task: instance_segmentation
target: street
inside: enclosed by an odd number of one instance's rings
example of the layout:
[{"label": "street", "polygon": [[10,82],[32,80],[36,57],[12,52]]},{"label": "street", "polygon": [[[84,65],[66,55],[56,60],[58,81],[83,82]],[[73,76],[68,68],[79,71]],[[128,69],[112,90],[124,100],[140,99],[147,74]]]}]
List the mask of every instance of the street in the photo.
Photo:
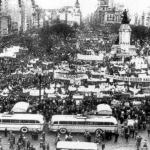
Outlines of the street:
[{"label": "street", "polygon": [[[125,138],[120,136],[119,135],[118,141],[116,144],[114,141],[114,136],[111,141],[104,141],[105,145],[105,150],[135,150],[136,148],[136,140],[130,137],[128,143],[126,143]],[[49,143],[50,149],[50,150],[54,150],[56,149],[55,145],[56,133],[46,131],[46,142]],[[37,150],[43,149],[41,148],[40,147],[40,135],[39,138],[37,141],[32,140],[31,133],[24,134],[31,143],[36,149]],[[2,137],[2,143],[4,150],[10,150],[9,145],[8,137],[5,137],[4,132],[0,132],[0,136]],[[139,133],[139,134],[143,139],[144,141],[146,138],[147,142],[149,148],[150,146],[150,142],[147,134],[147,130],[143,131],[141,130]],[[73,133],[73,141],[84,141],[84,139],[83,134]],[[19,132],[15,132],[16,138],[16,142],[20,134]],[[65,135],[61,135],[61,140],[65,140]],[[99,150],[101,150],[102,149],[101,144],[98,144]],[[92,135],[92,143],[94,140],[94,135]],[[16,148],[16,146],[13,147]]]}]

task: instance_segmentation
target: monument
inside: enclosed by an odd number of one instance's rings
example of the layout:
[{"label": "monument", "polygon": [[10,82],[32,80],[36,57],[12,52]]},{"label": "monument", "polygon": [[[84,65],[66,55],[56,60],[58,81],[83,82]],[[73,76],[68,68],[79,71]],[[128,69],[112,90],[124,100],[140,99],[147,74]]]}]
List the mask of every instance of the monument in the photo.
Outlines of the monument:
[{"label": "monument", "polygon": [[112,46],[112,50],[115,50],[117,54],[118,48],[120,52],[120,53],[128,55],[136,55],[136,49],[135,45],[130,45],[131,35],[131,30],[132,32],[130,25],[129,26],[130,20],[128,16],[128,11],[127,13],[126,8],[122,14],[122,18],[121,25],[119,29],[119,45],[114,45]]},{"label": "monument", "polygon": [[125,10],[123,13],[122,19],[123,18],[121,23],[122,23],[119,30],[119,43],[121,50],[126,51],[124,52],[128,53],[130,45],[131,34],[131,30],[130,25],[129,26],[130,21],[127,15],[127,11]]}]

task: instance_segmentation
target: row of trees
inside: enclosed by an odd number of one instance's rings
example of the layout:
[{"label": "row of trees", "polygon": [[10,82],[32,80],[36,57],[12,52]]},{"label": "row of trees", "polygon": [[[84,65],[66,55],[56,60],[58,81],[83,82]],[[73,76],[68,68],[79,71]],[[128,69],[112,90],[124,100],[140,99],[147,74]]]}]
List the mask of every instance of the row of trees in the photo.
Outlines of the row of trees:
[{"label": "row of trees", "polygon": [[[68,49],[69,49],[71,50],[68,45],[68,39],[75,38],[78,30],[77,30],[79,26],[76,24],[73,25],[73,27],[70,26],[65,23],[60,22],[59,20],[55,20],[52,25],[46,24],[41,28],[40,29],[34,28],[33,28],[28,31],[24,33],[15,34],[4,37],[1,40],[0,47],[1,51],[3,48],[8,47],[12,45],[19,45],[25,47],[27,47],[29,51],[28,52],[33,54],[38,52],[45,53],[48,55],[50,55],[54,58],[56,58],[56,55],[59,59],[66,57],[69,51]],[[59,49],[61,50],[56,51],[56,49],[52,49],[61,43],[62,45],[62,42],[66,44],[63,45],[66,45],[66,52],[64,52],[64,50]]]}]

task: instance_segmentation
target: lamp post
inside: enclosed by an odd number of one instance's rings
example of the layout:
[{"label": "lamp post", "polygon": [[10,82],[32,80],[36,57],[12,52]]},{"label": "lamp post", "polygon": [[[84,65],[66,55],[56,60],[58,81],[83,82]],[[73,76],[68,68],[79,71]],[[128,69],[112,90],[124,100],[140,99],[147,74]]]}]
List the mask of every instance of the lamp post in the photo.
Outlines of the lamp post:
[{"label": "lamp post", "polygon": [[39,102],[41,102],[41,86],[42,80],[41,79],[42,75],[40,74],[38,75],[39,81]]}]

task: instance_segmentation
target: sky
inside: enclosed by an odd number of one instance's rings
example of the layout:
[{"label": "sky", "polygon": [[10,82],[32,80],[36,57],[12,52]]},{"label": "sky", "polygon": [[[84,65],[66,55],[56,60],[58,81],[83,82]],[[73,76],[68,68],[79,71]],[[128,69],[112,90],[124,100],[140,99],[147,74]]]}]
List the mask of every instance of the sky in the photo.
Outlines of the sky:
[{"label": "sky", "polygon": [[[132,14],[136,13],[140,14],[144,11],[147,11],[149,6],[149,11],[150,9],[150,0],[114,0],[115,3],[123,3],[128,10],[129,10],[130,14]],[[36,4],[38,4],[41,8],[46,9],[52,9],[59,8],[65,6],[73,6],[75,4],[76,0],[35,0]],[[81,11],[83,16],[84,17],[89,14],[95,11],[93,10],[96,10],[97,6],[97,0],[78,0],[80,4]]]}]

